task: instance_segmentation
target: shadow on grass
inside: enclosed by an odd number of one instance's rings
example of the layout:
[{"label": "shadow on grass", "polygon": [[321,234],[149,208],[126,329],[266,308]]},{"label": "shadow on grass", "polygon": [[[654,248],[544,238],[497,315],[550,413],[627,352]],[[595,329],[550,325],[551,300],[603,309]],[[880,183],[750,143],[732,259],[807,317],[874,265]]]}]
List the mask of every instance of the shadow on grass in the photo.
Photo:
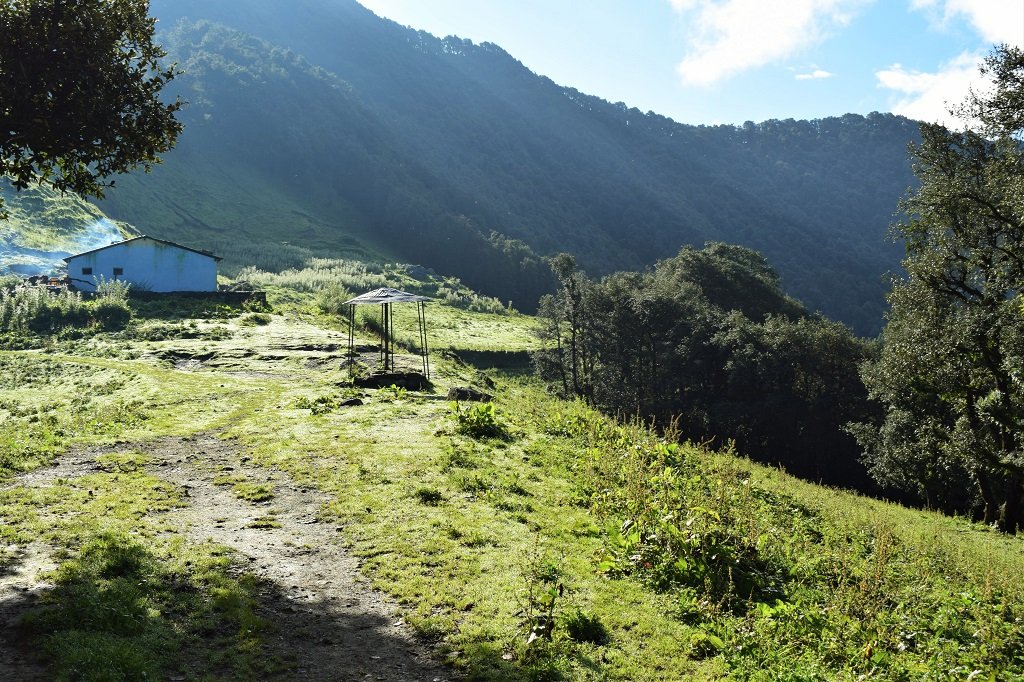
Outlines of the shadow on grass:
[{"label": "shadow on grass", "polygon": [[22,616],[39,605],[39,591],[31,589],[23,584],[18,577],[26,567],[27,552],[19,551],[0,555],[0,632],[0,679],[32,682],[53,679],[34,653],[34,648],[30,639],[17,626]]},{"label": "shadow on grass", "polygon": [[215,294],[187,296],[175,294],[151,295],[146,296],[141,292],[130,299],[130,306],[135,316],[142,319],[153,320],[179,321],[189,319],[228,319],[241,316],[248,308],[243,300],[227,300]]},{"label": "shadow on grass", "polygon": [[[411,644],[396,624],[363,609],[357,599],[319,600],[294,587],[256,578],[240,570],[238,558],[224,550],[184,560],[176,570],[130,537],[105,534],[86,543],[75,557],[57,569],[54,586],[37,598],[15,594],[0,603],[6,621],[0,666],[0,679],[134,680],[139,679],[282,679],[325,680],[369,679],[393,681],[424,680],[431,682],[459,679],[459,675],[425,657],[421,648]],[[2,570],[16,571],[9,561]]]}]

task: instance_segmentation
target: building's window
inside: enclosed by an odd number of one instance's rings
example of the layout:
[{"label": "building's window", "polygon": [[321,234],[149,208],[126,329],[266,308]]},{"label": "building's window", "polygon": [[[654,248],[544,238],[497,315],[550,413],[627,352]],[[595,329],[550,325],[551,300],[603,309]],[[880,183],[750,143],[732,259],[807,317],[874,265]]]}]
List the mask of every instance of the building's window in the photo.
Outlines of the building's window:
[{"label": "building's window", "polygon": [[113,277],[116,278],[120,276],[123,276],[123,268],[118,267],[114,267],[116,268],[113,268]]},{"label": "building's window", "polygon": [[90,267],[83,267],[81,271],[82,276],[83,275],[92,275],[94,270]]}]

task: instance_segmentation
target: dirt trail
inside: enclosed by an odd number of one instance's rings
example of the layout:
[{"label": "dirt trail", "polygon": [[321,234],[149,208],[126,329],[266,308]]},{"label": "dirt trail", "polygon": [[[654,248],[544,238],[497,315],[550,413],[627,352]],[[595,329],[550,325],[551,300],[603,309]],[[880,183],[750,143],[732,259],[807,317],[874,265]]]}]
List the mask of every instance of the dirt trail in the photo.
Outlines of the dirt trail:
[{"label": "dirt trail", "polygon": [[[446,682],[457,677],[448,669],[431,660],[425,647],[417,642],[391,602],[370,588],[358,573],[358,560],[347,554],[336,525],[318,522],[317,512],[326,499],[320,492],[298,486],[285,474],[251,466],[236,446],[208,434],[188,439],[167,438],[146,443],[66,453],[56,466],[26,474],[15,481],[17,485],[45,485],[59,478],[72,478],[99,470],[94,457],[105,452],[139,450],[153,458],[147,470],[185,489],[188,505],[171,513],[171,519],[194,541],[212,540],[235,550],[261,582],[259,615],[274,625],[266,640],[267,654],[285,662],[288,670],[280,679],[313,680],[357,680]],[[43,548],[33,548],[0,579],[0,679],[40,679],[40,672],[17,648],[22,644],[11,637],[11,624],[20,608],[29,608],[33,599],[25,597],[50,587],[38,582],[37,574],[50,566]],[[257,505],[237,498],[229,487],[212,484],[216,474],[243,475],[248,481],[273,483],[274,499]],[[252,527],[256,520],[270,516],[279,527]]]}]

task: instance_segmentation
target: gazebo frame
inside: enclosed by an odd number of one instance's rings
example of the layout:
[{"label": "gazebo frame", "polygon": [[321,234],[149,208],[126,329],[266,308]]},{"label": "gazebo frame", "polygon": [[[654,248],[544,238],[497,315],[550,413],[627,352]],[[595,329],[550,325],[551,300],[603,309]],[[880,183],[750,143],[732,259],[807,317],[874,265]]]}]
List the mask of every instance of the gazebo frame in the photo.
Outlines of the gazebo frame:
[{"label": "gazebo frame", "polygon": [[408,293],[392,288],[380,288],[363,294],[344,302],[348,307],[348,355],[350,374],[354,372],[355,358],[355,306],[379,304],[381,308],[381,331],[380,362],[384,371],[395,371],[394,353],[394,317],[392,307],[394,303],[416,303],[421,358],[423,374],[429,380],[430,374],[429,353],[426,329],[426,303],[432,300],[428,297]]}]

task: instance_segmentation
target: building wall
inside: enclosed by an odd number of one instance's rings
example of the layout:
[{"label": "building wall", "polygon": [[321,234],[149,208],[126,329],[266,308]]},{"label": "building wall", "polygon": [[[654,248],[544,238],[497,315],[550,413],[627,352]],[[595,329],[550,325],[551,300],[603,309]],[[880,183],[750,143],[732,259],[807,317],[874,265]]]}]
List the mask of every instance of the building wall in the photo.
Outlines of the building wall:
[{"label": "building wall", "polygon": [[93,291],[97,280],[101,277],[107,280],[115,279],[130,282],[136,290],[156,292],[197,291],[217,291],[217,267],[215,258],[153,240],[141,238],[89,253],[71,257],[67,262],[68,274],[74,286],[84,291]]}]

